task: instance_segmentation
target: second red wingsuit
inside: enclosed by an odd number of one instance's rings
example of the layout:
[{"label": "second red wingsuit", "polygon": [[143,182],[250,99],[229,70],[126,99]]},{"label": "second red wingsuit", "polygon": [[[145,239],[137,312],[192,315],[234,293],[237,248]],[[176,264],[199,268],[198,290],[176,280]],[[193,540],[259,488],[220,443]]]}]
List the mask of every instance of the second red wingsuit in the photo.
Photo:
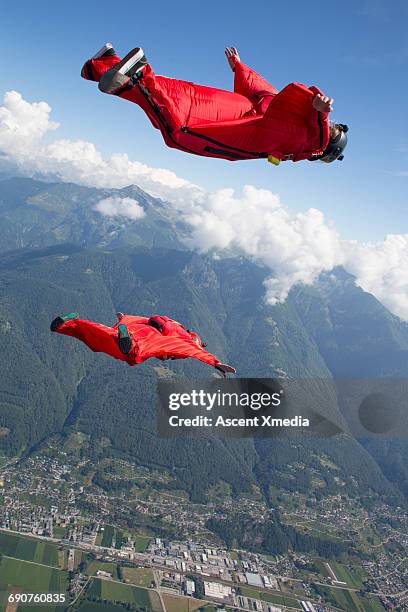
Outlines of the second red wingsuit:
[{"label": "second red wingsuit", "polygon": [[200,338],[195,332],[185,329],[182,324],[166,316],[158,315],[147,317],[118,313],[118,321],[115,326],[110,327],[91,321],[79,319],[77,313],[71,313],[53,320],[50,327],[51,331],[74,337],[82,341],[94,352],[103,352],[115,358],[126,362],[131,366],[137,365],[153,357],[163,360],[193,358],[212,366],[224,375],[228,372],[234,373],[235,369],[231,366],[221,363],[219,359],[206,350]]},{"label": "second red wingsuit", "polygon": [[133,49],[122,61],[108,42],[94,57],[86,62],[81,73],[85,79],[97,81],[101,90],[138,104],[146,113],[154,127],[160,130],[167,146],[191,153],[234,161],[247,159],[266,158],[276,164],[288,160],[297,161],[305,159],[330,162],[342,158],[342,153],[347,143],[347,126],[328,122],[333,100],[326,97],[316,86],[308,87],[300,83],[291,83],[280,92],[254,70],[242,63],[236,50],[227,49],[227,57],[235,75],[233,92],[200,85],[155,74],[141,48]]}]

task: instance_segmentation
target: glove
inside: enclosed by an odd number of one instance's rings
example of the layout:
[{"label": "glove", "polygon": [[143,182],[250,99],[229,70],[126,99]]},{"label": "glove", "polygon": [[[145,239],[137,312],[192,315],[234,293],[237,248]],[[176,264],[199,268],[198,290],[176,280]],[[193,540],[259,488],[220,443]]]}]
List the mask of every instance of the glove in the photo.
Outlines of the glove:
[{"label": "glove", "polygon": [[236,369],[233,367],[227,364],[224,364],[220,362],[214,367],[219,371],[220,371],[222,375],[225,379],[226,375],[226,373],[236,373]]}]

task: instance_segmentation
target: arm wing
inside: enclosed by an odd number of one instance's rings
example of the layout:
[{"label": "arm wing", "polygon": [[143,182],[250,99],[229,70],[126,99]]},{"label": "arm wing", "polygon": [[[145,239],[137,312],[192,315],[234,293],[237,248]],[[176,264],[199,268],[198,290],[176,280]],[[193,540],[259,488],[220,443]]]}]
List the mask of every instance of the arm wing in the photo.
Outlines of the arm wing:
[{"label": "arm wing", "polygon": [[138,358],[144,361],[151,357],[161,358],[166,357],[173,357],[177,359],[184,358],[193,358],[201,361],[215,367],[219,362],[218,358],[205,350],[200,348],[192,341],[180,338],[155,334],[139,344]]}]

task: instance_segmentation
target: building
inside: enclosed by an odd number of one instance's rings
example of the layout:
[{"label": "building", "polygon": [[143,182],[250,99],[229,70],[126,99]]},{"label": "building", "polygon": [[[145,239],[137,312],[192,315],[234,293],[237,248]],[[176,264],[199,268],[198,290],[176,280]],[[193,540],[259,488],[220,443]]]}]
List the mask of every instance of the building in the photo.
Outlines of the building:
[{"label": "building", "polygon": [[316,609],[310,601],[301,601],[301,605],[304,612],[316,612]]},{"label": "building", "polygon": [[214,582],[210,582],[204,581],[204,588],[205,596],[223,600],[230,598],[232,594],[232,588],[223,584]]},{"label": "building", "polygon": [[186,595],[192,596],[195,592],[195,585],[194,581],[190,580],[185,580],[184,584],[184,588]]},{"label": "building", "polygon": [[265,588],[269,588],[268,589],[272,588],[272,586],[268,576],[266,575],[262,576],[262,577],[264,584]]},{"label": "building", "polygon": [[251,586],[263,587],[263,582],[261,576],[258,574],[251,573],[247,573],[245,574],[247,581],[247,583]]},{"label": "building", "polygon": [[96,574],[97,576],[105,578],[112,578],[112,574],[108,572],[100,570],[98,570]]}]

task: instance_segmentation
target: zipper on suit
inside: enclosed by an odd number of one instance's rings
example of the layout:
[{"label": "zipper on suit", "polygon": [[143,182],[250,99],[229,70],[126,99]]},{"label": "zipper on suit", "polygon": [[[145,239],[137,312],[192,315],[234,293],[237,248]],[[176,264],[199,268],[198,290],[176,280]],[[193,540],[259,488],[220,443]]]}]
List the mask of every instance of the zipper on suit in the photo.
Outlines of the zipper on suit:
[{"label": "zipper on suit", "polygon": [[[221,154],[228,153],[231,157],[231,150],[241,154],[253,156],[255,158],[265,158],[269,155],[264,152],[253,152],[237,148],[218,141],[210,137],[197,133],[192,130],[187,126],[182,126],[181,131],[197,137],[224,148],[221,150],[220,148],[219,153]],[[211,146],[205,149],[211,151]],[[215,150],[211,152],[215,152]]]}]

